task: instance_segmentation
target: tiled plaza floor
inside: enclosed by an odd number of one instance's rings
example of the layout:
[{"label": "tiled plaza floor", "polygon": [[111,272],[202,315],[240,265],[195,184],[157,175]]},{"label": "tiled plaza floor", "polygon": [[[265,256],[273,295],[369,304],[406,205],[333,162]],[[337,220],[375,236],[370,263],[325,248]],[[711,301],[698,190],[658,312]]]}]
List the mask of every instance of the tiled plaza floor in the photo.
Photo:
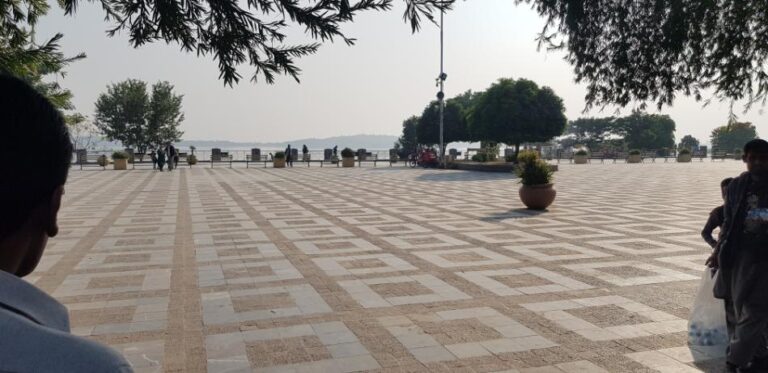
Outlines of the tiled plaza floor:
[{"label": "tiled plaza floor", "polygon": [[139,372],[351,371],[582,372],[718,372],[723,362],[716,353],[692,353],[687,346],[686,320],[708,249],[698,235],[711,209],[720,203],[719,182],[723,177],[737,175],[744,167],[740,162],[563,165],[556,174],[557,202],[547,213],[524,211],[518,197],[518,182],[509,174],[391,168],[212,169],[200,167],[163,173],[150,171],[72,171],[62,212],[60,236],[52,240],[38,270],[27,278],[65,303],[70,310],[73,332],[104,342],[121,351]]}]

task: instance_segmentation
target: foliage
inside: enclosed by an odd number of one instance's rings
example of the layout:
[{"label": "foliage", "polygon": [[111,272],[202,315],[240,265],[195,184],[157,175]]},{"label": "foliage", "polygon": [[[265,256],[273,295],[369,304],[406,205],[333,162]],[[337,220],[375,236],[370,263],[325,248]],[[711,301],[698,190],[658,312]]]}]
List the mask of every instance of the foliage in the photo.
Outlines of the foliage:
[{"label": "foliage", "polygon": [[54,81],[47,81],[48,78],[64,77],[66,74],[64,70],[68,65],[78,60],[85,58],[85,54],[80,53],[72,57],[66,57],[60,50],[60,44],[63,34],[57,34],[40,44],[36,43],[34,39],[36,22],[50,10],[47,0],[0,0],[0,74],[13,75],[26,81],[51,101],[54,106],[61,110],[69,110],[73,109],[71,92]]},{"label": "foliage", "polygon": [[749,122],[740,122],[732,121],[727,125],[715,128],[712,132],[710,137],[713,151],[722,151],[729,152],[734,149],[740,149],[750,140],[757,138],[756,127]]},{"label": "foliage", "polygon": [[638,149],[633,149],[628,152],[629,155],[641,155],[641,151]]},{"label": "foliage", "polygon": [[182,132],[178,129],[184,117],[181,111],[182,96],[173,94],[173,86],[166,82],[160,82],[152,86],[152,98],[148,96],[146,82],[130,79],[125,81],[108,86],[107,93],[102,93],[97,100],[94,123],[109,141],[119,141],[126,147],[136,148],[139,153],[145,153],[150,146],[179,141]]},{"label": "foliage", "polygon": [[529,163],[534,161],[538,159],[540,159],[539,153],[534,150],[524,150],[519,152],[516,158],[516,160],[520,163]]},{"label": "foliage", "polygon": [[679,145],[678,146],[679,148],[696,149],[698,148],[700,144],[699,140],[694,137],[691,135],[685,135],[681,140]]},{"label": "foliage", "polygon": [[526,162],[516,169],[516,173],[520,178],[521,183],[528,186],[537,185],[544,185],[552,183],[552,176],[553,172],[549,165],[544,160],[538,159],[532,162]]},{"label": "foliage", "polygon": [[667,115],[649,114],[638,111],[634,111],[631,115],[616,119],[615,127],[617,132],[623,136],[628,147],[642,149],[652,149],[669,148],[674,147],[674,140],[675,122]]},{"label": "foliage", "polygon": [[487,161],[496,161],[498,157],[500,150],[500,144],[495,142],[489,141],[481,141],[481,151],[485,154]]},{"label": "foliage", "polygon": [[278,160],[287,158],[286,157],[286,155],[284,151],[278,151],[274,153],[273,158],[273,159]]},{"label": "foliage", "polygon": [[575,151],[575,155],[582,156],[587,156],[588,154],[587,150],[581,149],[576,152]]},{"label": "foliage", "polygon": [[655,101],[658,106],[671,105],[677,92],[701,100],[704,89],[713,89],[715,98],[731,100],[747,99],[749,104],[764,99],[768,93],[768,64],[764,63],[768,55],[768,27],[765,27],[766,3],[759,1],[713,0],[709,1],[690,0],[670,1],[645,0],[516,0],[533,4],[534,9],[548,21],[539,38],[540,46],[567,49],[566,60],[573,65],[577,83],[587,83],[586,106],[613,104],[625,105],[634,101]]},{"label": "foliage", "polygon": [[616,121],[614,117],[606,117],[602,118],[580,118],[569,122],[565,132],[573,139],[574,144],[581,144],[592,150],[600,149],[605,142],[610,138],[617,135]]},{"label": "foliage", "polygon": [[123,151],[115,151],[114,153],[113,151],[112,158],[114,160],[123,159],[127,159],[129,158],[129,154],[127,152]]},{"label": "foliage", "polygon": [[490,159],[488,159],[488,155],[485,153],[477,153],[471,157],[471,160],[475,162],[486,162]]},{"label": "foliage", "polygon": [[[443,132],[444,143],[448,143],[460,141],[469,141],[469,135],[465,116],[464,109],[457,101],[451,100],[446,100],[444,109]],[[417,139],[419,144],[428,145],[439,144],[439,134],[440,110],[438,101],[432,101],[424,110],[419,118],[417,128]]]},{"label": "foliage", "polygon": [[189,165],[193,165],[197,164],[198,161],[196,155],[192,154],[191,154],[186,157],[187,162]]},{"label": "foliage", "polygon": [[502,78],[481,95],[471,109],[469,115],[470,131],[472,138],[480,140],[499,142],[515,146],[517,154],[520,144],[528,142],[540,142],[547,141],[562,134],[565,128],[567,120],[564,114],[564,107],[561,99],[548,87],[540,87],[530,80],[521,79],[517,80]]},{"label": "foliage", "polygon": [[691,150],[688,148],[683,148],[678,151],[678,155],[689,155],[691,154]]},{"label": "foliage", "polygon": [[106,156],[106,155],[101,154],[97,159],[97,164],[100,166],[105,167],[107,164],[108,166],[108,160]]},{"label": "foliage", "polygon": [[346,148],[342,149],[341,154],[342,158],[354,158],[355,154],[355,153],[351,148],[345,147]]},{"label": "foliage", "polygon": [[71,142],[72,142],[74,149],[88,149],[92,144],[94,139],[93,139],[96,129],[92,122],[85,116],[79,113],[65,115],[65,122],[68,128]]},{"label": "foliage", "polygon": [[[353,21],[361,12],[390,10],[394,0],[327,0],[306,2],[294,0],[257,0],[241,1],[183,0],[149,1],[123,0],[101,0],[105,15],[105,20],[110,23],[107,34],[113,36],[122,33],[128,36],[130,43],[134,48],[160,40],[177,45],[185,52],[192,52],[199,56],[211,56],[218,64],[220,78],[228,85],[236,84],[242,77],[237,68],[246,63],[255,68],[250,80],[255,81],[262,77],[269,83],[273,83],[277,74],[285,74],[297,80],[300,70],[294,63],[294,59],[315,53],[323,42],[331,42],[339,39],[351,46],[356,40],[342,33],[342,26]],[[413,33],[419,29],[423,16],[432,21],[434,11],[451,9],[453,0],[404,0],[406,6],[403,18],[410,23]],[[296,44],[287,42],[288,29],[304,29],[313,42],[303,44]],[[59,0],[68,15],[73,14],[84,0]],[[21,0],[40,3],[44,0]],[[18,0],[0,0],[17,2]]]},{"label": "foliage", "polygon": [[398,154],[401,158],[405,158],[410,154],[416,151],[418,144],[417,130],[419,119],[417,116],[412,116],[404,121],[402,125],[402,134],[395,144],[395,148],[398,149]]}]

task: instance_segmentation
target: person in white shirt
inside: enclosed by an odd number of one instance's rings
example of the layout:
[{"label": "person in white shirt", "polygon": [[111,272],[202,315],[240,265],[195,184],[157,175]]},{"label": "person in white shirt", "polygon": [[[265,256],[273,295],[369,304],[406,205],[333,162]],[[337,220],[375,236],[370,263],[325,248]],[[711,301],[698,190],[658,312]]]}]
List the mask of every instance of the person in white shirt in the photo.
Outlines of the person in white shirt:
[{"label": "person in white shirt", "polygon": [[129,363],[120,355],[110,348],[90,340],[70,334],[68,311],[64,306],[41,290],[21,279],[32,272],[38,264],[49,238],[58,234],[57,215],[60,207],[73,150],[68,131],[61,114],[50,102],[26,83],[16,78],[0,74],[0,168],[0,372],[132,372]]}]

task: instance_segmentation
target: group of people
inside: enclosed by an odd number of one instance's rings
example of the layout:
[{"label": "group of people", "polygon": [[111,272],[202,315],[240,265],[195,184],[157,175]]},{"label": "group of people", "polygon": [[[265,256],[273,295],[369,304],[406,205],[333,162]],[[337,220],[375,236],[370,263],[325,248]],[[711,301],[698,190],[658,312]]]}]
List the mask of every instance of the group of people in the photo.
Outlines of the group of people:
[{"label": "group of people", "polygon": [[164,147],[160,147],[156,149],[152,148],[149,153],[153,164],[153,169],[163,171],[167,163],[167,171],[171,171],[178,166],[179,158],[178,152],[176,148],[171,143],[167,143]]},{"label": "group of people", "polygon": [[[716,298],[724,300],[727,330],[729,341],[726,364],[729,372],[768,372],[768,289],[763,287],[768,285],[768,141],[757,139],[749,142],[744,146],[742,158],[748,170],[737,177],[725,179],[720,183],[724,204],[713,210],[702,233],[703,238],[713,247],[713,252],[706,262],[716,276],[713,294]],[[712,238],[712,232],[717,228],[721,228],[717,239]]]}]

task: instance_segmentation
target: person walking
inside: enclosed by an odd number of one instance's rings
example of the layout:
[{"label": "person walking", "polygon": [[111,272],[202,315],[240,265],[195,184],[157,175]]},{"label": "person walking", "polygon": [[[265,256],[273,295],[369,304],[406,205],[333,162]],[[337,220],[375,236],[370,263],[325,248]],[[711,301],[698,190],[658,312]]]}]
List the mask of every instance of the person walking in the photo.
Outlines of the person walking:
[{"label": "person walking", "polygon": [[[712,210],[706,223],[701,233],[702,238],[714,249],[717,245],[718,241],[712,235],[715,229],[721,228],[724,218],[724,206],[721,205]],[[725,200],[728,186],[733,179],[729,177],[722,180],[720,185],[722,198]]]},{"label": "person walking", "polygon": [[172,171],[175,166],[176,161],[175,160],[177,156],[177,152],[174,146],[169,142],[166,147],[167,156],[168,170],[169,172]]},{"label": "person walking", "polygon": [[713,253],[707,261],[707,265],[718,270],[713,293],[716,298],[723,299],[725,303],[729,340],[726,358],[727,369],[732,372],[768,372],[768,347],[766,343],[768,326],[768,298],[764,287],[768,282],[768,142],[761,139],[750,140],[744,147],[742,158],[746,165],[747,171],[735,178],[728,186],[724,205],[723,222],[718,242]]},{"label": "person walking", "polygon": [[153,166],[153,170],[157,169],[157,157],[156,152],[154,149],[150,149],[150,155]]},{"label": "person walking", "polygon": [[289,167],[293,167],[293,163],[292,150],[291,145],[289,144],[286,149],[285,152],[286,162]]},{"label": "person walking", "polygon": [[157,162],[158,170],[162,172],[164,170],[164,166],[166,161],[165,151],[164,153],[163,149],[158,149],[157,152]]}]

